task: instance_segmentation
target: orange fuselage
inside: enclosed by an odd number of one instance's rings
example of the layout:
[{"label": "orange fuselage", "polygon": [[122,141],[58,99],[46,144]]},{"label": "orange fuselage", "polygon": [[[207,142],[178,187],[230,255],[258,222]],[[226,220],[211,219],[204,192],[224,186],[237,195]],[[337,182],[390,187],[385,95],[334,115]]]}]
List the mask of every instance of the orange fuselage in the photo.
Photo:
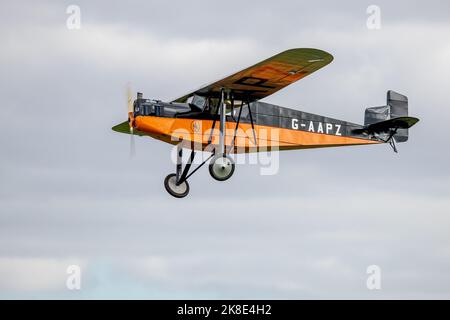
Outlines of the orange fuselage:
[{"label": "orange fuselage", "polygon": [[[282,150],[316,148],[325,147],[356,145],[373,144],[378,144],[380,141],[338,135],[267,126],[255,124],[254,127],[256,138],[256,143],[255,143],[251,124],[245,123],[240,123],[236,133],[236,139],[232,139],[235,135],[236,123],[231,121],[227,121],[225,133],[225,146],[229,148],[234,145],[234,152],[238,153],[265,150]],[[135,128],[140,131],[162,141],[173,144],[177,144],[181,141],[188,144],[196,150],[208,150],[208,145],[213,146],[219,144],[219,122],[217,121],[213,129],[213,120],[182,118],[176,118],[149,116],[137,116],[134,120]]]}]

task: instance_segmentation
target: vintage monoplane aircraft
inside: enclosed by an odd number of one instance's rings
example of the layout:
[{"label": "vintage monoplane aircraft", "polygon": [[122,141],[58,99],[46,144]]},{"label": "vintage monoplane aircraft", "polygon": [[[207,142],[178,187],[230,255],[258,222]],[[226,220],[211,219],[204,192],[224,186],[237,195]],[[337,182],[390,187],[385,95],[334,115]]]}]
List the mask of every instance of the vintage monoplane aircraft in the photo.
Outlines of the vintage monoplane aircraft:
[{"label": "vintage monoplane aircraft", "polygon": [[[364,126],[258,101],[272,94],[292,83],[303,78],[330,63],[334,58],[328,53],[318,49],[300,48],[285,51],[252,66],[169,102],[142,98],[142,93],[137,93],[137,99],[133,101],[129,95],[128,102],[128,121],[112,127],[114,131],[135,135],[152,137],[177,146],[177,157],[176,172],[167,176],[164,182],[165,188],[173,197],[184,198],[189,192],[188,178],[209,160],[209,172],[214,179],[224,182],[234,174],[235,164],[230,154],[271,150],[287,150],[326,147],[389,143],[397,153],[395,142],[405,142],[408,138],[408,129],[420,120],[408,115],[408,102],[407,97],[393,91],[387,91],[387,106],[366,108]],[[211,152],[210,156],[189,173],[197,150]],[[182,148],[190,149],[190,155],[183,169]]]}]

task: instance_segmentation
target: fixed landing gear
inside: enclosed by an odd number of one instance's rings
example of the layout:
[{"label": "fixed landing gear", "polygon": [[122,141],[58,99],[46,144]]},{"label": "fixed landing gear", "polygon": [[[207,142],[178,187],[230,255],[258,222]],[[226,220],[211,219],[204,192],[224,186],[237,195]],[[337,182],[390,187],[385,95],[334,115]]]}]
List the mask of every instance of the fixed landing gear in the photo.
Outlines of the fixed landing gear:
[{"label": "fixed landing gear", "polygon": [[190,188],[187,179],[192,175],[199,169],[209,160],[213,157],[214,154],[211,155],[204,161],[193,170],[189,173],[192,163],[195,157],[195,151],[192,149],[189,158],[183,169],[183,165],[182,160],[183,150],[180,144],[177,148],[177,156],[176,173],[169,174],[164,181],[164,185],[169,194],[177,198],[182,198],[187,196],[189,192]]},{"label": "fixed landing gear", "polygon": [[191,153],[187,163],[185,165],[183,170],[182,165],[182,157],[183,149],[179,146],[177,153],[177,160],[176,173],[169,174],[164,181],[165,188],[170,195],[177,198],[183,198],[187,196],[190,190],[189,184],[187,180],[193,174],[212,158],[209,164],[209,170],[212,177],[219,181],[224,181],[228,179],[233,175],[235,168],[235,164],[233,160],[230,156],[224,154],[220,156],[214,156],[214,153],[212,154],[193,170],[189,174],[189,171],[195,156],[195,151],[191,150]]},{"label": "fixed landing gear", "polygon": [[209,171],[212,177],[216,180],[220,181],[224,181],[228,179],[233,175],[235,168],[235,164],[232,158],[226,154],[222,154],[213,158],[210,162],[209,167]]},{"label": "fixed landing gear", "polygon": [[[218,181],[224,181],[230,178],[233,174],[235,170],[235,164],[232,158],[227,153],[225,149],[226,110],[225,97],[225,90],[221,89],[221,97],[218,105],[219,107],[220,124],[219,145],[209,157],[189,173],[190,168],[193,162],[195,155],[194,147],[191,150],[190,156],[183,169],[182,157],[183,151],[181,144],[177,145],[177,156],[176,173],[170,174],[164,179],[164,185],[169,194],[177,198],[182,198],[188,195],[190,189],[187,180],[193,174],[208,161],[212,158],[209,164],[209,171],[212,177]],[[236,137],[236,131],[238,127],[242,109],[241,107],[236,125],[235,132],[233,139],[232,149],[234,145],[234,141]],[[211,144],[212,132],[207,144]],[[215,124],[215,119],[213,123],[213,129]],[[251,111],[249,108],[250,116],[251,117]],[[253,129],[253,120],[251,119]]]}]

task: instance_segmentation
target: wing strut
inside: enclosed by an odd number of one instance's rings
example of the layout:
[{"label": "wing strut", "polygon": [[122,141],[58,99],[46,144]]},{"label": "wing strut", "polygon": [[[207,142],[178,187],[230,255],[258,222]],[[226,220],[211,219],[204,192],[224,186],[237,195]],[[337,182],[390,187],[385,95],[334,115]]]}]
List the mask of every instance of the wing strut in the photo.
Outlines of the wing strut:
[{"label": "wing strut", "polygon": [[[232,142],[230,146],[229,152],[230,154],[233,149],[235,144],[235,140],[236,138],[237,132],[239,125],[242,112],[243,106],[242,104],[241,107],[239,110],[238,119],[237,119],[235,128],[233,137]],[[234,107],[234,100],[232,100],[232,104]]]},{"label": "wing strut", "polygon": [[249,113],[251,124],[252,130],[254,141],[255,146],[257,146],[256,135],[254,127],[253,116],[252,118],[252,113],[250,105],[250,101],[248,99],[248,105]]},{"label": "wing strut", "polygon": [[[238,118],[237,119],[233,137],[228,154],[229,152],[230,154],[234,147],[236,138],[241,116],[243,107],[244,107],[244,104],[242,104],[239,110]],[[255,147],[257,144],[256,135],[253,118],[250,105],[250,101],[251,100],[247,99],[247,105],[249,109],[249,113],[252,129],[253,136]],[[234,100],[232,100],[232,105],[234,108]]]}]

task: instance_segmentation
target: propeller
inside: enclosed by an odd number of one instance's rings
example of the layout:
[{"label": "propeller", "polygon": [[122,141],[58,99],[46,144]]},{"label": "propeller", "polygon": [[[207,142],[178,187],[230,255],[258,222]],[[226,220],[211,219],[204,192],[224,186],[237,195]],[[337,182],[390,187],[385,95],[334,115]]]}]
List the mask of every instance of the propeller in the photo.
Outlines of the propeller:
[{"label": "propeller", "polygon": [[132,92],[130,84],[128,82],[126,89],[127,100],[128,118],[129,125],[130,139],[130,158],[134,157],[136,153],[135,143],[134,132],[134,122],[133,105]]}]

